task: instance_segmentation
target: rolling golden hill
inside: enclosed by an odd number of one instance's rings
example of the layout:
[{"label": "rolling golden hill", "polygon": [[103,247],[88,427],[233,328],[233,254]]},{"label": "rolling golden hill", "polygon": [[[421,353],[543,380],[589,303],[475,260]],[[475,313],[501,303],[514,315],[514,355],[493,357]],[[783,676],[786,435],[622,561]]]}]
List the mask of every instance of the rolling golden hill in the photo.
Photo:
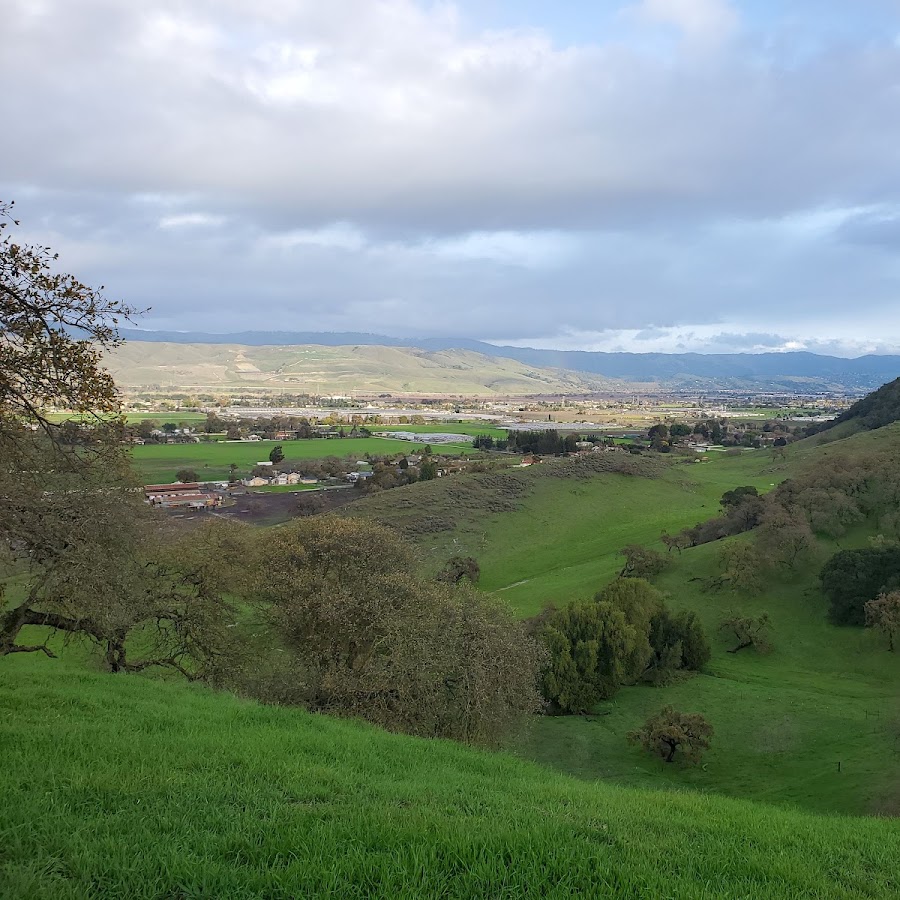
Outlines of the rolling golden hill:
[{"label": "rolling golden hill", "polygon": [[105,363],[119,385],[127,389],[219,390],[245,388],[302,393],[336,393],[365,392],[520,395],[574,393],[617,388],[620,383],[602,376],[534,366],[509,359],[488,356],[465,350],[426,351],[413,348],[378,346],[251,346],[232,344],[192,344],[161,342],[128,342],[107,355]]}]

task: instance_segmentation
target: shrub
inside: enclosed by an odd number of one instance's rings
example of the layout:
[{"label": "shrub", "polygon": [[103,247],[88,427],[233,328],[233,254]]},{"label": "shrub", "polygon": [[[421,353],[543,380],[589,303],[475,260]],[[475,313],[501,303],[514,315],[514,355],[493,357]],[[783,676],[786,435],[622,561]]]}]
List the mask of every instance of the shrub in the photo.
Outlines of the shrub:
[{"label": "shrub", "polygon": [[549,662],[543,676],[543,690],[545,698],[561,711],[569,713],[587,712],[596,702],[613,697],[628,673],[643,637],[627,621],[624,613],[608,603],[587,602],[566,607],[551,616],[543,632],[543,638],[549,652]]},{"label": "shrub", "polygon": [[683,670],[700,671],[711,658],[711,649],[703,627],[696,614],[687,610],[674,615],[667,609],[663,608],[654,615],[650,623],[649,642],[652,649],[652,657],[646,673],[647,680],[655,684],[662,684],[672,679],[676,671]]},{"label": "shrub", "polygon": [[464,578],[472,584],[476,584],[480,577],[480,567],[476,559],[472,557],[452,556],[437,575],[437,580],[453,584],[459,584]]},{"label": "shrub", "polygon": [[399,535],[375,523],[347,518],[317,517],[304,519],[260,537],[255,562],[255,596],[295,658],[307,685],[303,700],[309,708],[368,719],[381,726],[421,736],[454,738],[474,743],[493,744],[514,720],[539,708],[538,676],[544,661],[541,649],[505,606],[475,592],[423,580],[415,576],[415,557]]}]

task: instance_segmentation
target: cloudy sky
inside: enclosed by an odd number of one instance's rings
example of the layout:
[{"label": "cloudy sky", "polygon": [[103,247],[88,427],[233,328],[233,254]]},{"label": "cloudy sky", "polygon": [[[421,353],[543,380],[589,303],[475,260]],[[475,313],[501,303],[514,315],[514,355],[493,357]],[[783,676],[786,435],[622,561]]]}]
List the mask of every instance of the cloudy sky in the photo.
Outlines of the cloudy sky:
[{"label": "cloudy sky", "polygon": [[594,349],[725,351],[804,348],[847,355],[900,349],[900,0],[199,0],[2,0],[0,198],[16,200],[20,237],[52,245],[65,269],[148,311],[139,323],[147,329],[361,331],[404,336],[462,336],[537,346]]}]

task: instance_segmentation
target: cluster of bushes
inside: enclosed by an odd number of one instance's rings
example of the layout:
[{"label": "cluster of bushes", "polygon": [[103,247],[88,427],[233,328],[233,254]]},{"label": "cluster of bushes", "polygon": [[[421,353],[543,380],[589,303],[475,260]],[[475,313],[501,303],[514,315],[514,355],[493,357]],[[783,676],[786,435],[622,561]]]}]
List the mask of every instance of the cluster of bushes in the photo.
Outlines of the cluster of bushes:
[{"label": "cluster of bushes", "polygon": [[26,600],[0,613],[0,656],[16,652],[54,652],[46,643],[31,646],[19,640],[26,626],[46,626],[95,646],[110,672],[133,672],[160,667],[268,702],[298,704],[313,710],[364,718],[381,726],[408,733],[492,745],[520,716],[540,710],[538,683],[545,652],[504,605],[471,588],[479,573],[475,560],[451,558],[438,580],[419,577],[413,552],[398,533],[372,522],[333,517],[305,518],[273,531],[256,531],[218,521],[171,542],[155,529],[152,514],[135,505],[123,513],[129,497],[105,490],[77,507],[84,510],[77,541],[64,534],[73,521],[66,495],[48,493],[40,512],[21,524],[20,565],[31,586]]},{"label": "cluster of bushes", "polygon": [[834,555],[823,568],[820,576],[823,590],[830,603],[829,615],[834,624],[859,626],[867,624],[867,604],[882,596],[900,590],[900,545],[885,546],[841,551]]},{"label": "cluster of bushes", "polygon": [[[839,625],[860,626],[868,624],[885,632],[892,649],[895,635],[900,630],[900,460],[889,452],[875,452],[863,456],[822,461],[816,468],[784,482],[763,498],[752,485],[739,487],[725,493],[720,502],[724,511],[718,516],[672,536],[661,536],[670,552],[752,531],[752,540],[727,544],[719,555],[720,571],[706,586],[753,594],[763,590],[768,574],[778,570],[789,572],[815,557],[818,536],[834,540],[844,537],[850,529],[865,522],[875,522],[880,532],[867,548],[837,551],[825,564],[819,577],[829,604],[829,619]],[[739,648],[763,643],[746,635],[759,635],[769,624],[735,618],[732,624]],[[651,575],[657,562],[651,552],[637,547],[636,563],[648,566]]]},{"label": "cluster of bushes", "polygon": [[623,685],[646,681],[656,684],[666,683],[682,670],[699,670],[710,658],[710,647],[698,618],[691,612],[673,613],[666,605],[664,595],[642,578],[620,578],[602,590],[590,601],[574,604],[560,610],[548,610],[532,622],[532,628],[543,640],[549,650],[549,661],[543,676],[543,694],[552,710],[567,713],[585,712],[600,700],[611,699]]},{"label": "cluster of bushes", "polygon": [[452,738],[480,744],[492,744],[517,717],[539,709],[537,679],[543,660],[542,650],[504,605],[472,590],[463,576],[477,577],[467,560],[452,561],[447,565],[468,570],[457,577],[428,581],[415,575],[415,559],[406,542],[384,526],[358,520],[326,517],[302,522],[256,537],[251,570],[255,573],[245,593],[283,643],[269,652],[249,684],[256,696],[341,715],[360,716],[381,726],[415,735]]},{"label": "cluster of bushes", "polygon": [[758,495],[758,490],[753,486],[742,486],[726,492],[720,500],[722,511],[719,515],[685,529],[673,536],[664,533],[661,538],[669,550],[675,549],[680,551],[689,547],[697,546],[726,538],[754,529],[761,523],[766,507],[766,499]]},{"label": "cluster of bushes", "polygon": [[811,549],[816,535],[834,539],[842,538],[851,527],[875,519],[882,533],[890,540],[900,540],[900,464],[888,454],[874,454],[854,461],[842,460],[826,461],[810,472],[784,482],[763,498],[752,485],[739,487],[725,493],[720,502],[724,510],[720,515],[685,530],[673,537],[664,534],[663,539],[670,549],[685,549],[755,529],[757,546],[764,560],[791,567]]}]

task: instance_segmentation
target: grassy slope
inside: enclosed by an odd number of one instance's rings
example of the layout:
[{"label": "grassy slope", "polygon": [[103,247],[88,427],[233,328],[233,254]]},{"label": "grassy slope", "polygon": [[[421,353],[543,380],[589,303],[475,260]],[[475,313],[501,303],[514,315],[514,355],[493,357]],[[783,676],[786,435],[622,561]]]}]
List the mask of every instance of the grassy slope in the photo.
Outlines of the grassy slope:
[{"label": "grassy slope", "polygon": [[555,461],[513,472],[523,485],[523,496],[513,499],[519,509],[493,512],[491,504],[497,502],[487,491],[469,501],[457,499],[460,478],[467,478],[467,486],[479,484],[471,475],[399,489],[357,503],[349,514],[373,516],[387,522],[401,525],[416,515],[436,514],[454,525],[453,531],[413,536],[432,566],[437,568],[450,554],[474,554],[482,568],[482,589],[503,591],[506,599],[523,615],[533,615],[549,602],[563,603],[592,594],[615,575],[622,563],[616,552],[629,543],[654,544],[662,549],[659,537],[664,528],[672,532],[714,515],[722,492],[739,484],[753,484],[763,491],[786,475],[786,463],[772,462],[770,455],[759,450],[734,459],[715,453],[707,462],[671,465],[660,477],[647,478],[605,473],[589,478],[550,478],[543,466],[559,465]]},{"label": "grassy slope", "polygon": [[15,656],[2,661],[0,708],[4,764],[0,773],[4,802],[0,810],[0,895],[12,898],[128,898],[460,897],[875,898],[898,896],[900,829],[895,822],[818,816],[690,793],[657,793],[575,781],[502,754],[478,753],[449,743],[392,736],[367,727],[256,704],[142,677],[117,677],[92,673],[69,661]]},{"label": "grassy slope", "polygon": [[[659,582],[672,596],[672,605],[697,610],[712,636],[725,614],[734,609],[769,612],[775,624],[773,653],[763,658],[748,650],[737,656],[727,653],[728,643],[716,639],[708,673],[669,688],[626,688],[592,720],[577,718],[543,718],[516,748],[521,754],[580,776],[650,786],[682,786],[802,805],[816,809],[862,813],[892,801],[900,807],[900,743],[892,736],[900,730],[900,660],[886,652],[876,633],[829,626],[815,575],[818,564],[753,598],[701,591],[698,579],[714,574],[719,544],[686,550]],[[456,552],[473,553],[482,565],[482,588],[498,591],[523,615],[532,615],[550,601],[559,605],[589,596],[614,577],[622,563],[616,551],[632,541],[654,546],[663,527],[671,531],[713,515],[723,492],[740,484],[755,484],[761,490],[825,458],[900,445],[900,427],[894,426],[817,447],[814,441],[793,446],[786,461],[774,461],[766,451],[749,452],[737,458],[716,454],[709,462],[671,467],[661,478],[648,479],[606,474],[583,480],[531,477],[531,492],[520,501],[520,509],[492,516],[465,508],[457,510],[455,530],[419,536],[419,543],[434,567]],[[649,761],[625,742],[625,733],[663,705],[669,703],[708,715],[717,732],[706,768],[688,772]],[[439,512],[451,484],[401,490]],[[349,514],[355,515],[369,507],[386,519],[385,506],[401,498],[393,493],[360,502]],[[866,542],[863,530],[841,542],[845,546]],[[408,516],[409,510],[394,505],[393,516]],[[822,545],[823,556],[837,548]]]}]

